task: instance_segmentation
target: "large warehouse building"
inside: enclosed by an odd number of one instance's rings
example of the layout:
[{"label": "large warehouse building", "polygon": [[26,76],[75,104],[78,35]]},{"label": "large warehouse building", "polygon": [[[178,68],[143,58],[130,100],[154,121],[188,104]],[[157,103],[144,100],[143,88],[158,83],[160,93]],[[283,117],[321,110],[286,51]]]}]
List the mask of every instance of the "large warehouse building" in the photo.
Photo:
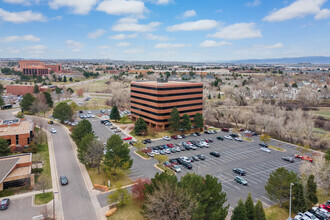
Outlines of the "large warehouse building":
[{"label": "large warehouse building", "polygon": [[170,118],[170,113],[175,106],[179,111],[181,118],[184,114],[188,114],[192,118],[197,112],[202,114],[203,104],[203,83],[176,81],[169,81],[160,80],[156,81],[147,81],[131,82],[131,116],[134,120],[141,116],[149,125],[162,130],[166,129],[169,125],[168,119]]}]

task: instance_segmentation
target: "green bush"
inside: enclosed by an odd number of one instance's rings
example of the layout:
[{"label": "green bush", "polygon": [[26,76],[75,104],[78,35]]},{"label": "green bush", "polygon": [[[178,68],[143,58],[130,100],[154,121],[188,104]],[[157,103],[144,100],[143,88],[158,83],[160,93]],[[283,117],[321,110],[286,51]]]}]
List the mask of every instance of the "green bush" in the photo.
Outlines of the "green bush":
[{"label": "green bush", "polygon": [[0,191],[0,197],[5,197],[14,195],[14,192],[11,190],[2,190],[4,191]]},{"label": "green bush", "polygon": [[43,169],[44,168],[33,168],[31,171],[33,172],[31,173],[38,174],[42,173]]}]

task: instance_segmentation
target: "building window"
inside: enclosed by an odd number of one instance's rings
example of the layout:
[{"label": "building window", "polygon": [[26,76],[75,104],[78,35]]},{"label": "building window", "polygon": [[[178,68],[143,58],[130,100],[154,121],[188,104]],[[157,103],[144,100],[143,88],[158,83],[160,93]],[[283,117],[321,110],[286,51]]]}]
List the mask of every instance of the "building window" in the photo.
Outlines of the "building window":
[{"label": "building window", "polygon": [[16,145],[20,144],[19,143],[19,135],[16,135]]},{"label": "building window", "polygon": [[203,94],[203,91],[193,92],[183,93],[167,94],[155,94],[144,92],[139,91],[131,90],[131,93],[135,93],[147,95],[157,97],[163,97],[178,96],[194,95],[197,94]]},{"label": "building window", "polygon": [[[183,105],[177,105],[162,107],[158,107],[145,104],[134,101],[131,101],[131,103],[136,104],[147,107],[159,110],[172,109],[175,107],[178,108],[187,107],[199,105],[203,105],[203,103],[202,102]],[[202,101],[202,99],[200,100]]]},{"label": "building window", "polygon": [[185,101],[200,100],[202,101],[203,99],[202,97],[190,98],[182,99],[166,100],[165,101],[161,100],[154,100],[140,97],[132,95],[131,94],[131,98],[135,98],[140,100],[147,101],[155,103],[167,103],[178,102]]},{"label": "building window", "polygon": [[193,86],[181,87],[161,88],[157,87],[157,88],[152,87],[148,87],[144,86],[134,85],[132,83],[131,87],[138,88],[147,89],[159,91],[165,91],[176,90],[185,89],[183,90],[190,89],[195,89],[199,88],[201,89],[204,87],[202,86]]}]

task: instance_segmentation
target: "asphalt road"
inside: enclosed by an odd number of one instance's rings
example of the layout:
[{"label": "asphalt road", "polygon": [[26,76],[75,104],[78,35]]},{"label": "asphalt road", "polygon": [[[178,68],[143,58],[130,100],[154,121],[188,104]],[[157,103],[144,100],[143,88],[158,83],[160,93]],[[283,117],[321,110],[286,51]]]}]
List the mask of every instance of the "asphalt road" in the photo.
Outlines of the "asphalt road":
[{"label": "asphalt road", "polygon": [[0,211],[0,219],[5,220],[19,220],[30,220],[35,216],[39,216],[44,206],[32,206],[32,196],[29,197],[17,199],[12,199],[8,209]]},{"label": "asphalt road", "polygon": [[[292,156],[299,152],[295,150],[295,147],[291,145],[272,140],[269,144],[280,147],[286,150],[286,152],[271,150],[271,153],[267,153],[260,150],[260,146],[257,144],[261,143],[258,136],[253,138],[253,142],[244,141],[242,142],[238,142],[234,140],[227,140],[221,141],[216,139],[217,136],[224,136],[231,133],[218,132],[218,134],[202,134],[202,136],[196,137],[188,137],[185,139],[167,141],[159,140],[147,145],[150,146],[154,146],[172,143],[179,143],[182,141],[186,141],[212,137],[214,141],[209,148],[198,148],[195,150],[183,151],[167,155],[170,159],[185,156],[191,156],[199,154],[202,154],[206,156],[206,160],[202,161],[196,161],[192,163],[193,167],[192,170],[188,170],[180,165],[182,172],[176,175],[179,178],[189,172],[192,173],[196,173],[203,176],[209,174],[218,178],[222,183],[223,191],[227,193],[228,202],[232,207],[236,205],[239,199],[245,199],[250,191],[255,203],[259,199],[263,202],[265,207],[267,207],[275,204],[274,202],[269,200],[265,195],[266,193],[264,187],[269,177],[270,173],[280,167],[284,167],[295,172],[299,172],[299,165],[301,161],[297,160],[292,164],[282,160],[282,156]],[[248,174],[244,177],[248,182],[248,186],[244,186],[235,182],[234,178],[238,175],[233,172],[233,168],[243,168]],[[210,151],[218,151],[221,155],[219,159],[210,155]],[[153,163],[158,163],[155,159]],[[240,134],[244,136],[244,132]]]},{"label": "asphalt road", "polygon": [[76,156],[73,150],[69,137],[65,131],[61,126],[57,124],[47,125],[47,129],[53,127],[57,130],[57,134],[52,134],[54,150],[55,154],[56,162],[57,172],[59,176],[64,175],[69,179],[69,184],[65,186],[60,186],[60,191],[64,216],[65,219],[72,220],[92,220],[97,219],[97,217],[94,209],[88,192],[77,161]]}]

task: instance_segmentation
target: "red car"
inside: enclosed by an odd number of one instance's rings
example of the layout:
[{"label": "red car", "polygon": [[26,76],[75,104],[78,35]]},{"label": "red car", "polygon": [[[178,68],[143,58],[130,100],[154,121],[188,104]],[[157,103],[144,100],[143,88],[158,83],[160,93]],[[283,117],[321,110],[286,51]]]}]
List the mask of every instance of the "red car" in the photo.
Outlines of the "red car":
[{"label": "red car", "polygon": [[189,145],[193,144],[189,141],[185,142]]},{"label": "red car", "polygon": [[203,140],[207,143],[209,143],[209,140],[205,138],[203,139],[201,140]]},{"label": "red car", "polygon": [[123,138],[123,140],[132,140],[132,137],[130,136],[128,137]]},{"label": "red car", "polygon": [[240,131],[241,132],[245,131],[245,129],[241,128]]},{"label": "red car", "polygon": [[325,209],[330,212],[330,200],[329,200],[324,203],[326,204],[320,204],[320,206],[318,207]]},{"label": "red car", "polygon": [[222,128],[221,131],[225,132],[229,132],[229,129],[227,128]]},{"label": "red car", "polygon": [[175,135],[172,135],[171,138],[173,139],[177,139],[179,138]]},{"label": "red car", "polygon": [[296,154],[295,157],[296,158],[298,158],[302,160],[306,160],[311,162],[312,164],[313,160],[310,156],[306,155],[302,155],[304,156]]},{"label": "red car", "polygon": [[167,161],[163,163],[163,165],[169,168],[170,168],[174,165],[172,164],[168,161]]},{"label": "red car", "polygon": [[167,147],[172,148],[175,146],[171,143],[169,143],[168,145],[167,143]]}]

